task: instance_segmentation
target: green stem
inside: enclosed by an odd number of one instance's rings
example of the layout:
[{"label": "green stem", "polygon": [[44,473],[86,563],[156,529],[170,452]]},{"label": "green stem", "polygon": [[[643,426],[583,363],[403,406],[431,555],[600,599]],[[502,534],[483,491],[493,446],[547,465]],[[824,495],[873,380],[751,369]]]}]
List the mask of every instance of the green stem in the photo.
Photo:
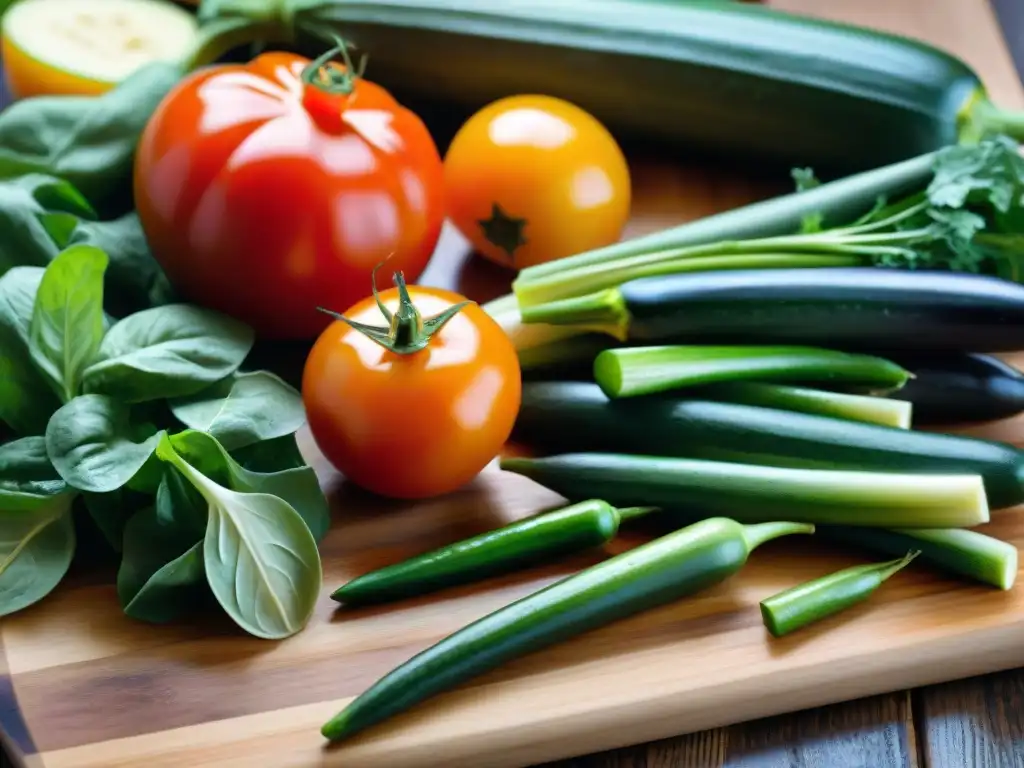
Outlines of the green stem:
[{"label": "green stem", "polygon": [[620,521],[626,521],[635,519],[646,516],[651,513],[659,511],[660,508],[647,506],[648,507],[634,507],[618,508],[617,511]]},{"label": "green stem", "polygon": [[393,314],[382,301],[376,287],[376,272],[382,264],[378,264],[373,270],[372,293],[381,312],[389,326],[373,326],[352,320],[336,312],[320,307],[316,309],[348,325],[395,354],[411,354],[424,349],[435,334],[462,309],[473,302],[467,300],[454,304],[431,318],[423,319],[411,298],[402,272],[394,272],[393,280],[398,292],[398,308]]},{"label": "green stem", "polygon": [[631,318],[620,289],[615,287],[593,293],[534,306],[525,307],[522,311],[522,318],[525,323],[543,323],[553,325],[572,325],[580,329],[607,334],[621,341],[626,341]]},{"label": "green stem", "polygon": [[991,135],[1002,134],[1019,141],[1024,139],[1024,111],[1016,110],[1009,110],[999,107],[983,95],[975,100],[965,114],[961,122],[960,138],[962,143],[973,143]]},{"label": "green stem", "polygon": [[748,551],[752,551],[759,546],[771,540],[790,534],[813,534],[816,526],[812,523],[802,523],[779,521],[774,521],[747,525],[743,526],[743,536],[747,545]]},{"label": "green stem", "polygon": [[865,266],[867,262],[859,250],[820,238],[816,240],[795,236],[785,238],[724,242],[687,248],[645,253],[619,260],[571,269],[530,280],[516,279],[513,288],[526,322],[534,322],[526,318],[526,311],[533,306],[619,285],[630,280],[661,275],[732,269],[770,269]]}]

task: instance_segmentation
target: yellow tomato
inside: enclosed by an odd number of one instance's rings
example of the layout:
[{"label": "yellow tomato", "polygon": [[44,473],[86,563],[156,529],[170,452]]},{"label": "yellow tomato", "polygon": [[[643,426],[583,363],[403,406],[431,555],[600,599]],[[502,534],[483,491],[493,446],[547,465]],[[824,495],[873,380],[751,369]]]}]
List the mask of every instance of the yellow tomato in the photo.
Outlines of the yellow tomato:
[{"label": "yellow tomato", "polygon": [[111,89],[138,68],[154,60],[178,60],[187,52],[195,39],[197,24],[194,15],[166,0],[19,0],[4,14],[0,42],[5,77],[13,97],[17,99],[41,95],[99,95]]},{"label": "yellow tomato", "polygon": [[457,132],[444,159],[449,218],[479,253],[500,264],[519,269],[610,244],[619,239],[629,216],[631,190],[628,166],[623,153],[610,132],[588,112],[564,100],[542,95],[520,95],[499,100],[478,111]]}]

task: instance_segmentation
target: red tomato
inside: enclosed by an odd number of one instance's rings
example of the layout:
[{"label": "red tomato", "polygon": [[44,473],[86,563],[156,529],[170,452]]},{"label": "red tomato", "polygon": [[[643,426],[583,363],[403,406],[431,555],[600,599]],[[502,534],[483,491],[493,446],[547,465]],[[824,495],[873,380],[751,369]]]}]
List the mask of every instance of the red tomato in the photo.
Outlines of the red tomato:
[{"label": "red tomato", "polygon": [[[453,491],[472,479],[498,454],[513,429],[521,399],[521,375],[516,351],[501,327],[474,302],[460,309],[420,350],[406,353],[392,351],[340,320],[329,326],[316,341],[306,361],[301,387],[310,429],[321,452],[347,478],[371,492],[397,498],[425,498]],[[443,290],[414,286],[407,289],[421,317],[434,316],[463,300],[462,296]],[[349,320],[369,325],[388,326],[372,296],[360,302],[344,314]],[[379,294],[387,309],[394,314],[400,302],[397,288]]]},{"label": "red tomato", "polygon": [[444,216],[442,164],[436,145],[421,120],[378,85],[357,77],[349,95],[303,79],[305,69],[333,80],[346,79],[348,70],[338,64],[312,68],[308,59],[286,53],[267,53],[244,65],[215,66],[192,74],[163,101],[141,137],[135,169],[135,202],[154,255],[184,298],[244,320],[265,338],[314,338],[330,321],[316,306],[348,306],[365,295],[373,266],[385,260],[413,281],[422,271],[436,246]]}]

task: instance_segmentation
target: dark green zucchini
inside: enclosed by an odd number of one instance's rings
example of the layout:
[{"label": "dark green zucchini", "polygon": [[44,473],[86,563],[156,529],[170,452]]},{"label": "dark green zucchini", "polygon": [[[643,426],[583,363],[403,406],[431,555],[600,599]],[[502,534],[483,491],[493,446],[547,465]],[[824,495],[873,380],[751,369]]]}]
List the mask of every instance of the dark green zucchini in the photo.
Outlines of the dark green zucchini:
[{"label": "dark green zucchini", "polygon": [[1024,374],[1010,364],[993,356],[982,354],[955,354],[907,355],[896,355],[898,361],[915,375],[900,391],[892,393],[890,397],[911,403],[913,407],[913,424],[918,425],[937,425],[989,421],[1008,418],[1024,411]]},{"label": "dark green zucchini", "polygon": [[[402,94],[458,107],[465,113],[503,96],[539,92],[567,99],[591,112],[624,139],[636,138],[731,158],[750,158],[784,167],[810,164],[822,172],[844,173],[876,167],[996,130],[1020,133],[1021,119],[993,107],[977,74],[964,61],[924,43],[872,30],[788,14],[752,3],[685,0],[280,0],[276,3],[250,3],[252,16],[277,6],[280,18],[315,39],[308,52],[319,52],[339,34],[369,56],[372,79]],[[211,10],[245,8],[245,2],[209,2]]]},{"label": "dark green zucchini", "polygon": [[990,507],[1001,508],[1024,502],[1024,453],[1008,444],[967,437],[900,429],[828,417],[732,403],[680,399],[658,396],[610,401],[596,384],[581,382],[528,382],[523,387],[522,402],[514,433],[516,440],[542,453],[605,451],[740,462],[772,466],[842,469],[936,475],[975,473],[983,477]]},{"label": "dark green zucchini", "polygon": [[855,350],[990,352],[1024,350],[1024,286],[998,278],[957,272],[854,267],[846,268],[739,270],[668,275],[632,280],[612,289],[529,308],[529,322],[578,325],[634,343],[661,344],[791,344]]}]

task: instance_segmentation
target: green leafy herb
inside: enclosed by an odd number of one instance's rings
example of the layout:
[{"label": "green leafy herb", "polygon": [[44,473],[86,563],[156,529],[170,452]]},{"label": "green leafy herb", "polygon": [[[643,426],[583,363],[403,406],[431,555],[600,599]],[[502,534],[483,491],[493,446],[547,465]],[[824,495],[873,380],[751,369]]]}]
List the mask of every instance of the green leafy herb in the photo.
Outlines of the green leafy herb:
[{"label": "green leafy herb", "polygon": [[192,395],[235,371],[252,348],[254,336],[250,328],[224,315],[189,305],[173,304],[137,312],[114,324],[103,339],[93,363],[84,372],[85,391],[110,395],[128,403]]},{"label": "green leafy herb", "polygon": [[0,278],[0,420],[8,424],[20,435],[42,434],[50,416],[59,405],[56,395],[37,369],[29,351],[28,337],[34,299],[43,273],[42,269],[21,267],[10,271]]},{"label": "green leafy herb", "polygon": [[[113,491],[99,493],[83,492],[82,496],[85,509],[98,530],[114,552],[122,552],[124,531],[127,521],[137,512],[153,502],[153,493],[144,493],[136,491],[126,485]],[[163,466],[159,461],[157,466]]]},{"label": "green leafy herb", "polygon": [[126,615],[145,621],[164,622],[179,618],[198,602],[206,588],[202,546],[206,525],[206,502],[173,466],[165,465],[164,479],[157,494],[155,506],[146,507],[131,518],[124,530],[124,551],[117,579],[118,595]]},{"label": "green leafy herb", "polygon": [[295,433],[307,421],[301,395],[292,387],[275,375],[264,370],[251,373],[237,374],[222,380],[190,397],[171,401],[171,408],[176,417],[188,427],[206,432],[214,437],[229,451]]},{"label": "green leafy herb", "polygon": [[138,216],[134,211],[118,218],[104,221],[80,220],[64,245],[81,244],[94,246],[108,254],[110,261],[105,278],[106,310],[115,317],[121,317],[145,309],[172,303],[176,300],[176,294],[162,269],[152,255]]},{"label": "green leafy herb", "polygon": [[29,436],[0,445],[0,514],[12,511],[32,511],[46,504],[55,497],[67,492],[67,485],[55,470],[49,460],[44,439],[37,436]]},{"label": "green leafy herb", "polygon": [[128,406],[107,396],[99,395],[84,395],[75,398],[60,408],[51,418],[46,431],[47,452],[53,465],[69,485],[80,490],[98,493],[113,491],[127,484],[146,464],[154,452],[161,433],[139,434],[139,428],[132,423],[131,412]]},{"label": "green leafy herb", "polygon": [[76,188],[101,212],[124,213],[130,200],[134,155],[142,131],[157,106],[184,74],[180,67],[165,63],[153,63],[142,67],[115,88],[100,97],[76,96],[43,96],[14,102],[0,114],[0,178],[10,178],[32,173],[40,173],[66,180]]},{"label": "green leafy herb", "polygon": [[187,430],[171,437],[172,446],[187,462],[207,476],[235,491],[246,493],[260,493],[278,496],[289,504],[298,512],[317,541],[321,540],[328,530],[330,522],[329,507],[314,470],[308,466],[297,467],[269,473],[263,473],[245,469],[234,460],[223,446],[212,435],[199,431]]},{"label": "green leafy herb", "polygon": [[41,506],[29,511],[12,511],[4,507],[0,513],[0,616],[11,614],[37,602],[50,593],[60,582],[69,568],[75,550],[75,531],[71,513],[73,494],[65,493],[50,498]]},{"label": "green leafy herb", "polygon": [[88,246],[75,246],[62,252],[44,272],[36,297],[29,332],[29,349],[33,360],[64,402],[70,401],[79,391],[83,371],[99,347],[104,332],[103,299],[103,275],[107,265],[107,257],[102,251]]},{"label": "green leafy herb", "polygon": [[69,232],[77,228],[80,218],[95,219],[95,213],[81,194],[69,182],[39,174],[32,174],[0,182],[0,232],[3,236],[0,246],[0,275],[13,267],[24,266],[45,267],[63,248]]},{"label": "green leafy herb", "polygon": [[288,469],[306,467],[307,463],[298,446],[295,434],[261,442],[231,451],[232,457],[244,468],[257,472],[270,473]]},{"label": "green leafy herb", "polygon": [[159,457],[176,467],[207,501],[209,520],[203,544],[204,563],[208,583],[221,606],[238,625],[254,636],[270,639],[286,638],[300,631],[311,618],[322,584],[322,570],[316,543],[308,527],[293,507],[279,497],[263,493],[240,493],[221,486],[193,467],[176,452],[166,435],[157,447]]}]

